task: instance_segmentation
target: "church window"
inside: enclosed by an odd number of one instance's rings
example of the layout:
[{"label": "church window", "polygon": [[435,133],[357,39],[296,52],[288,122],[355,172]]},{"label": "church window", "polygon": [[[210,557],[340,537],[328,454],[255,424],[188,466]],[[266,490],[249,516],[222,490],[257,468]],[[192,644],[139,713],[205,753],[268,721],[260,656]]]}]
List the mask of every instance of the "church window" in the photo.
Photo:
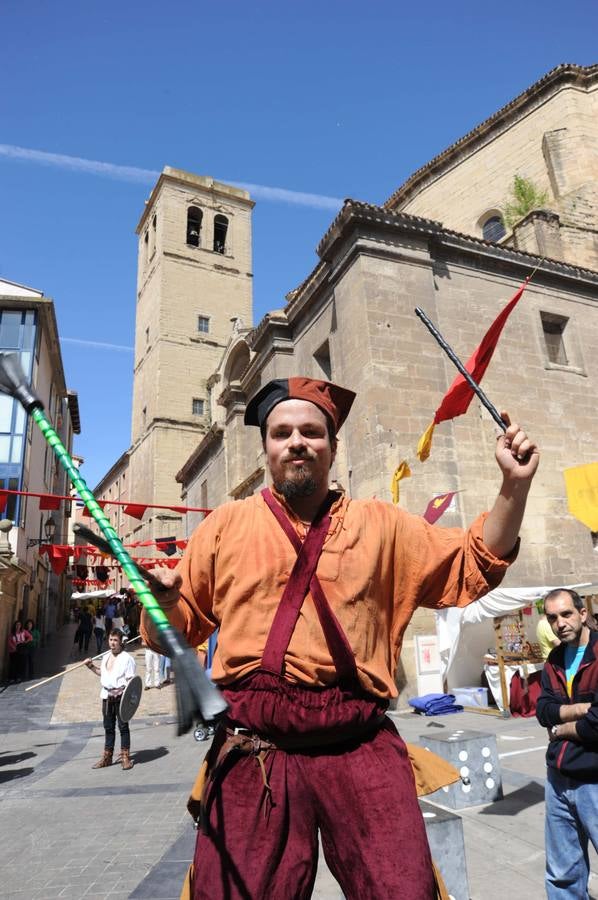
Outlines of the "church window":
[{"label": "church window", "polygon": [[186,243],[191,246],[200,247],[200,241],[201,227],[203,215],[202,211],[197,206],[189,206],[187,213]]},{"label": "church window", "polygon": [[214,236],[213,247],[214,251],[219,253],[224,254],[226,249],[226,241],[229,221],[225,216],[219,214],[214,217]]},{"label": "church window", "polygon": [[151,235],[149,248],[150,258],[153,257],[156,247],[156,236],[157,218],[155,214],[152,219]]},{"label": "church window", "polygon": [[209,324],[210,320],[209,317],[203,315],[199,315],[198,318],[197,331],[203,333],[209,333]]},{"label": "church window", "polygon": [[485,240],[497,242],[507,233],[501,216],[494,214],[485,220],[482,225],[482,233]]},{"label": "church window", "polygon": [[204,400],[197,398],[193,398],[192,403],[192,411],[193,415],[202,416],[204,415]]},{"label": "church window", "polygon": [[146,265],[149,260],[149,232],[146,230],[144,237],[144,251],[145,261]]},{"label": "church window", "polygon": [[568,319],[558,315],[546,312],[540,312],[544,339],[547,354],[549,362],[559,365],[567,366],[569,364],[565,346],[564,334]]}]

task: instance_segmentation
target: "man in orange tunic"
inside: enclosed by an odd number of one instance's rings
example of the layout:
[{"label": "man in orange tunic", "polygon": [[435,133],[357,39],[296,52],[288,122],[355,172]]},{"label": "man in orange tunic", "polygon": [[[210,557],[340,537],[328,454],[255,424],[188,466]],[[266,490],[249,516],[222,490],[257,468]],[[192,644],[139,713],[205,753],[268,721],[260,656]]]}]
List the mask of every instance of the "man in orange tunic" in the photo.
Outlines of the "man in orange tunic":
[{"label": "man in orange tunic", "polygon": [[[467,531],[437,528],[395,506],[375,500],[353,500],[329,490],[328,479],[337,444],[336,435],[350,409],[355,394],[333,384],[299,377],[270,382],[247,404],[245,423],[260,426],[273,488],[216,509],[196,530],[176,571],[159,573],[166,592],[158,596],[169,619],[196,646],[219,626],[219,642],[211,673],[229,701],[228,719],[219,727],[209,758],[210,771],[195,855],[194,898],[310,898],[317,865],[319,832],[327,863],[348,898],[424,900],[436,896],[430,856],[404,743],[384,713],[396,691],[395,674],[405,630],[416,607],[464,606],[498,585],[517,552],[518,536],[529,488],[538,463],[538,450],[516,423],[497,439],[496,458],[504,480],[491,512],[482,514]],[[145,615],[141,632],[151,640],[151,625]]]}]

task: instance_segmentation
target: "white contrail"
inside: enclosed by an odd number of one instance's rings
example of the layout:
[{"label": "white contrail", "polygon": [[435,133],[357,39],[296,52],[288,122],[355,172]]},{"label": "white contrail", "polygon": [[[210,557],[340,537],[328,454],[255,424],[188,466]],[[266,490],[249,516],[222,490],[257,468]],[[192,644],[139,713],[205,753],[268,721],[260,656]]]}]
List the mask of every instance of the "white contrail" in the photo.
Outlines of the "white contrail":
[{"label": "white contrail", "polygon": [[101,175],[120,180],[150,183],[159,176],[160,172],[128,166],[124,166],[76,157],[19,147],[14,145],[0,144],[0,156],[27,162],[43,164],[74,171],[82,171],[92,174]]},{"label": "white contrail", "polygon": [[134,352],[134,347],[101,342],[92,341],[74,338],[63,337],[59,339],[61,342],[99,349],[103,349],[126,352]]},{"label": "white contrail", "polygon": [[[132,166],[126,166],[94,160],[26,148],[8,144],[0,144],[0,156],[10,159],[37,164],[52,166],[63,169],[108,177],[119,180],[150,184],[156,181],[161,172]],[[338,198],[322,195],[254,184],[242,183],[232,181],[228,183],[247,189],[256,199],[304,206],[319,209],[339,210],[343,201]]]},{"label": "white contrail", "polygon": [[253,197],[267,201],[287,203],[320,209],[339,210],[343,203],[341,199],[323,195],[294,191],[282,188],[270,187],[248,183],[228,182],[248,190]]}]

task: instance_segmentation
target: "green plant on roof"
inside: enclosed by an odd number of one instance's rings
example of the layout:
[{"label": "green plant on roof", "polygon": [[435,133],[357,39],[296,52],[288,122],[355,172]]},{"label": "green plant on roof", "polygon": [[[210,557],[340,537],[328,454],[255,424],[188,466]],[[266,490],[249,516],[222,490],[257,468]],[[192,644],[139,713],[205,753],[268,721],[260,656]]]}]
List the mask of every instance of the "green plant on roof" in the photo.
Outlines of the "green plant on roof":
[{"label": "green plant on roof", "polygon": [[503,212],[503,219],[507,227],[511,228],[521,219],[534,209],[542,208],[548,202],[548,192],[539,190],[530,179],[515,175],[513,185],[511,189],[511,197],[505,204]]}]

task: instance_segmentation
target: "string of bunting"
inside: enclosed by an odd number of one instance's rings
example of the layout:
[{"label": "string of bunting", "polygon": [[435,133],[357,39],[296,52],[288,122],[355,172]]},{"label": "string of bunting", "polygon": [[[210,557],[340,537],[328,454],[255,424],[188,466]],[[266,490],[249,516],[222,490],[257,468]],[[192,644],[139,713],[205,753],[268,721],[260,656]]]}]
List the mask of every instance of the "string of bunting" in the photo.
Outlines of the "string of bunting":
[{"label": "string of bunting", "polygon": [[[198,512],[208,515],[212,510],[208,508],[174,505],[165,505],[114,500],[100,500],[98,505],[103,509],[108,506],[123,506],[125,514],[137,519],[141,520],[148,509],[160,509],[185,514],[189,512]],[[5,510],[9,497],[14,495],[39,498],[39,510],[59,510],[62,501],[83,503],[72,496],[42,493],[38,492],[6,489],[0,489],[0,513]],[[85,507],[82,514],[86,517],[91,517],[89,512]]]},{"label": "string of bunting", "polygon": [[[85,555],[88,562],[93,565],[100,562],[103,567],[121,569],[120,563],[105,563],[106,557],[94,547],[46,544],[42,544],[39,548],[39,553],[47,555],[53,572],[58,575],[62,574],[69,564],[69,559],[72,555],[76,560]],[[175,568],[180,557],[165,558],[132,558],[134,562],[138,563],[148,570],[157,567]]]},{"label": "string of bunting", "polygon": [[89,586],[100,587],[104,587],[104,588],[113,583],[113,579],[109,579],[105,581],[102,581],[98,579],[90,579],[72,578],[72,584],[77,587],[84,587]]}]

